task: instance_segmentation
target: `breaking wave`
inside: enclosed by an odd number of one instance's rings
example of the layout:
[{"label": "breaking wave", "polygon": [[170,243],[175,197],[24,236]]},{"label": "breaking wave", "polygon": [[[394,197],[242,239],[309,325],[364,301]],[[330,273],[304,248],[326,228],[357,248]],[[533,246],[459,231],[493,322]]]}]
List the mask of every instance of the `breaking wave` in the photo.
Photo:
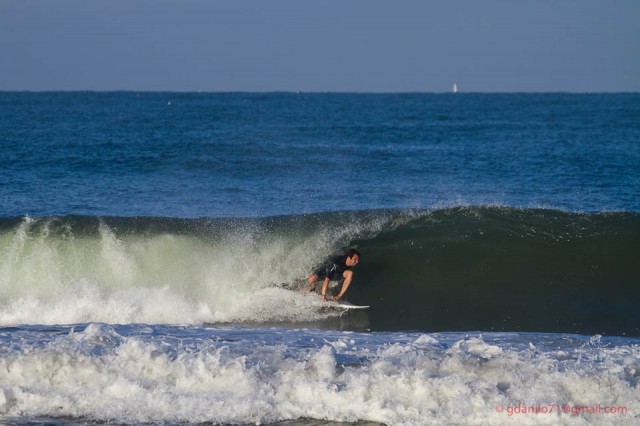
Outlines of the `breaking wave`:
[{"label": "breaking wave", "polygon": [[635,264],[640,236],[640,216],[633,213],[583,214],[541,209],[514,209],[498,207],[461,207],[433,210],[335,212],[250,219],[207,219],[91,217],[12,218],[0,220],[0,324],[63,324],[89,322],[126,323],[264,323],[276,321],[298,322],[327,316],[326,312],[310,312],[306,296],[295,291],[307,274],[327,256],[349,246],[357,246],[363,255],[348,297],[355,303],[373,306],[368,312],[368,325],[375,330],[445,330],[550,331],[590,334],[598,333],[639,335],[634,303],[639,297],[640,271]]}]

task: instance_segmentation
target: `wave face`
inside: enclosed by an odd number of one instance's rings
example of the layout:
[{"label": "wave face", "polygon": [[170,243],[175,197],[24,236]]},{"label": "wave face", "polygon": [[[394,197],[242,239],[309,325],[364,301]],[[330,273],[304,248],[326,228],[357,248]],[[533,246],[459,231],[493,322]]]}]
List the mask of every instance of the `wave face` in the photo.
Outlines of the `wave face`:
[{"label": "wave face", "polygon": [[634,302],[639,298],[640,271],[636,263],[640,234],[640,216],[633,213],[580,214],[548,210],[489,207],[460,207],[434,210],[338,212],[253,219],[100,218],[90,217],[18,218],[0,220],[0,324],[62,324],[92,322],[123,323],[246,323],[299,322],[324,319],[329,313],[313,311],[305,294],[291,291],[326,256],[348,246],[357,246],[363,255],[348,297],[354,303],[371,305],[366,321],[371,330],[407,330],[442,331],[471,330],[564,332],[586,334],[640,335]]},{"label": "wave face", "polygon": [[433,212],[392,230],[380,232],[374,239],[358,241],[365,254],[359,278],[364,283],[354,289],[354,296],[373,305],[384,305],[384,310],[394,315],[379,315],[372,310],[371,321],[373,327],[386,329],[411,328],[421,329],[427,323],[432,330],[482,330],[551,331],[589,334],[602,333],[638,335],[640,328],[635,305],[639,295],[640,270],[637,266],[637,254],[640,247],[640,215],[624,213],[598,214],[577,214],[546,210],[519,210],[500,208],[457,208]]}]

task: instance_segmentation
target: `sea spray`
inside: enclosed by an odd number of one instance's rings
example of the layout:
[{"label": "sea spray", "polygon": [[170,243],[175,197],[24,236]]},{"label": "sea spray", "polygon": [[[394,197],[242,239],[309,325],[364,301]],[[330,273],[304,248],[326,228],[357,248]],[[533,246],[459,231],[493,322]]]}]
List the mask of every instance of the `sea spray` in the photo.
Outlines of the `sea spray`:
[{"label": "sea spray", "polygon": [[[328,255],[339,251],[356,237],[372,237],[382,229],[389,229],[414,218],[414,212],[389,212],[379,211],[252,219],[195,219],[59,217],[5,221],[0,238],[1,298],[0,324],[38,323],[50,324],[95,321],[122,323],[203,323],[239,321],[262,322],[285,318],[300,321],[309,319],[309,314],[295,307],[297,295],[290,291],[271,298],[277,289],[297,290],[308,273]],[[283,312],[283,301],[292,308]]]}]

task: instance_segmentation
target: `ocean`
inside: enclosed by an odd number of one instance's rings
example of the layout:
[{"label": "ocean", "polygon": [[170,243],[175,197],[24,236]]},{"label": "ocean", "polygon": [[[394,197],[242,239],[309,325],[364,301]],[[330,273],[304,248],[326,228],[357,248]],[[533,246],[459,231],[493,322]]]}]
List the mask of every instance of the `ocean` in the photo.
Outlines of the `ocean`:
[{"label": "ocean", "polygon": [[[300,93],[0,92],[0,423],[14,425],[309,425],[513,425],[517,424],[628,425],[640,423],[640,267],[640,94],[366,94]],[[356,247],[362,254],[346,299],[370,309],[345,312],[325,307],[304,290],[304,278],[327,257]]]}]

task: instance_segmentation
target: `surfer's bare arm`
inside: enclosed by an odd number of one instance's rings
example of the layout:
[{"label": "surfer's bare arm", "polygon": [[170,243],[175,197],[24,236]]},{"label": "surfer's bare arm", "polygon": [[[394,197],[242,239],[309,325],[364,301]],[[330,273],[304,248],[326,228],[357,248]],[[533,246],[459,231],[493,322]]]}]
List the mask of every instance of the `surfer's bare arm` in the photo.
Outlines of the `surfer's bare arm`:
[{"label": "surfer's bare arm", "polygon": [[321,292],[323,300],[326,300],[326,295],[328,287],[330,280],[327,276],[323,281],[322,290]]},{"label": "surfer's bare arm", "polygon": [[348,288],[350,285],[352,279],[353,273],[351,270],[348,270],[344,271],[343,276],[345,278],[340,291],[338,295],[333,297],[334,302],[335,301],[339,301],[343,296],[346,292]]}]

